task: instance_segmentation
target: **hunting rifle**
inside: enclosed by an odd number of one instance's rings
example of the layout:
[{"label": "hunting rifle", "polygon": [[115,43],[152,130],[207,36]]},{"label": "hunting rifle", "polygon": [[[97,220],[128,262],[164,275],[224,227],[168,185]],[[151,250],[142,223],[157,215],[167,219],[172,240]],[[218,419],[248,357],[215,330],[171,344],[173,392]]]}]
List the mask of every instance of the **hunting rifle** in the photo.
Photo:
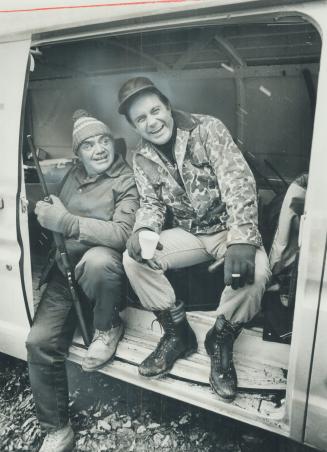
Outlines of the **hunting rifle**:
[{"label": "hunting rifle", "polygon": [[[53,232],[54,241],[60,255],[62,266],[64,270],[72,300],[76,313],[78,322],[84,342],[86,346],[90,346],[90,341],[88,332],[83,315],[77,289],[73,271],[72,271],[63,235],[57,232]],[[41,168],[38,159],[37,154],[31,135],[27,135],[27,139],[30,150],[44,195],[43,201],[53,204],[49,193]]]}]

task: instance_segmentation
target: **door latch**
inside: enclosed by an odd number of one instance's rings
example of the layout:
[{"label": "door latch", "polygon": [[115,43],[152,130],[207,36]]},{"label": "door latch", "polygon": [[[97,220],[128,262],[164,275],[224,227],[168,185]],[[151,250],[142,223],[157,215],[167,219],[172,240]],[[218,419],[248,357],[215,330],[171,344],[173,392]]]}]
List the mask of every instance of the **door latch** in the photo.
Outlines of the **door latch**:
[{"label": "door latch", "polygon": [[306,220],[306,216],[305,212],[302,216],[301,214],[300,221],[299,229],[298,240],[298,244],[299,248],[301,247],[302,243],[303,227],[304,221]]},{"label": "door latch", "polygon": [[4,200],[1,196],[0,199],[0,209],[4,209]]},{"label": "door latch", "polygon": [[26,213],[28,206],[29,202],[25,197],[21,197],[20,201],[21,203],[21,209],[22,213]]}]

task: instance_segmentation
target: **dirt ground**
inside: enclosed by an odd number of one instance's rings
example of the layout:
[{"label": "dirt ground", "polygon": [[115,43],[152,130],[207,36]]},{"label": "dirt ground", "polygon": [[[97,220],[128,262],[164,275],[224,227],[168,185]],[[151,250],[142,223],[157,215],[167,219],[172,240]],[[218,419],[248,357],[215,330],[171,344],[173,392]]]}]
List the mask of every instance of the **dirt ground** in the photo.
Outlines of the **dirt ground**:
[{"label": "dirt ground", "polygon": [[[76,434],[76,443],[75,452],[84,451],[147,452],[163,451],[172,452],[188,451],[197,452],[308,452],[313,450],[290,442],[262,430],[253,428],[247,425],[136,387],[97,373],[88,374],[81,371],[79,365],[68,363],[68,369],[71,397],[70,407],[72,424]],[[0,354],[0,451],[37,451],[42,441],[42,435],[34,411],[34,406],[28,379],[27,366],[25,362]]]}]

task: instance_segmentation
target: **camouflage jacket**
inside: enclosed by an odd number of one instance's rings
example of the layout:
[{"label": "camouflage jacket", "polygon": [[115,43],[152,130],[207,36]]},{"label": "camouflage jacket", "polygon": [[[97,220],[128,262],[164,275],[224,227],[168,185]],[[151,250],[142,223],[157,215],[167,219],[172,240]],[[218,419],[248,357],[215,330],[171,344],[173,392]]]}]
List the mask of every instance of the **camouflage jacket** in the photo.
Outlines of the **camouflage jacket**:
[{"label": "camouflage jacket", "polygon": [[177,166],[184,186],[180,186],[160,156],[158,149],[151,143],[142,139],[133,157],[133,166],[137,185],[140,195],[140,207],[137,212],[134,231],[144,227],[160,232],[166,226],[167,218],[171,220],[168,227],[180,227],[194,234],[209,234],[228,229],[227,245],[238,243],[249,243],[259,247],[262,243],[257,224],[257,199],[255,182],[252,173],[238,148],[233,141],[229,132],[221,121],[211,116],[174,111],[173,115],[177,129],[174,151]]}]

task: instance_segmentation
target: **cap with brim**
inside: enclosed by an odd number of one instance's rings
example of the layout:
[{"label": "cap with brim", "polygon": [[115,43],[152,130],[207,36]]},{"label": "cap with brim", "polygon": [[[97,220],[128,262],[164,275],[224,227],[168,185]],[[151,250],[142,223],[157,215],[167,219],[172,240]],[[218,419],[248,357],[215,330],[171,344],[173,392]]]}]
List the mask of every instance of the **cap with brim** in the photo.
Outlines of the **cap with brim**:
[{"label": "cap with brim", "polygon": [[121,115],[126,113],[126,108],[131,98],[143,91],[157,89],[151,80],[145,77],[136,77],[131,79],[126,82],[122,86],[119,91],[118,97],[119,105],[118,111]]}]

